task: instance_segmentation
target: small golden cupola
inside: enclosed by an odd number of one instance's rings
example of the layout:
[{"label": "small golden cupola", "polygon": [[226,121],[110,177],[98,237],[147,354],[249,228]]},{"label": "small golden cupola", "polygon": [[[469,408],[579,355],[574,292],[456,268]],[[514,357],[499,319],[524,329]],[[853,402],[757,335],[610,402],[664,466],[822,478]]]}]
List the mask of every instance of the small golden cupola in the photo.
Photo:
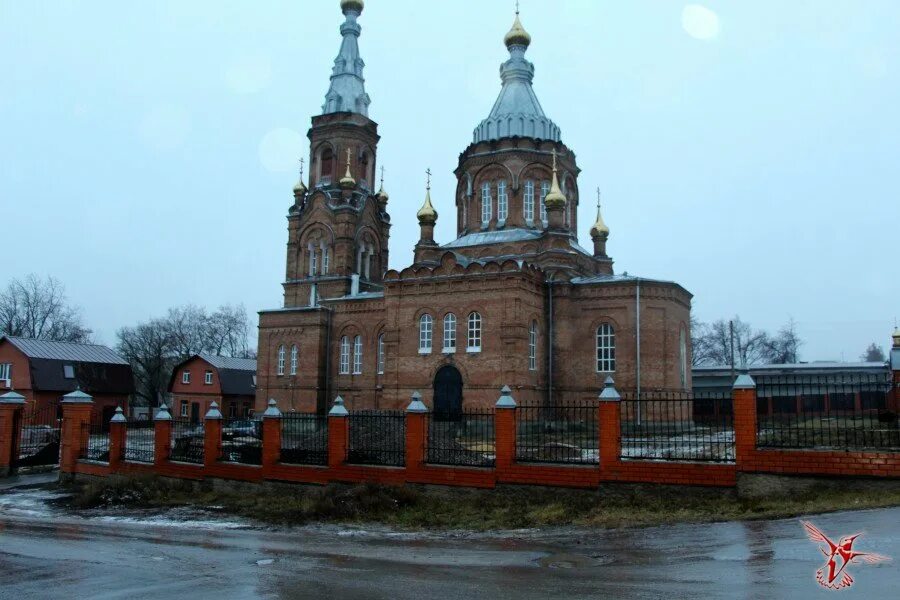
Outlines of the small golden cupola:
[{"label": "small golden cupola", "polygon": [[347,190],[351,189],[355,187],[356,183],[350,171],[351,149],[347,147],[346,171],[343,177],[339,180],[339,184],[341,188]]},{"label": "small golden cupola", "polygon": [[376,195],[377,200],[384,206],[388,203],[389,197],[388,193],[384,190],[384,167],[381,168],[380,188]]},{"label": "small golden cupola", "polygon": [[564,207],[567,201],[566,197],[561,190],[559,185],[557,171],[557,158],[555,148],[552,154],[552,178],[550,191],[545,198],[545,205],[549,208]]},{"label": "small golden cupola", "polygon": [[302,197],[307,193],[308,189],[303,180],[303,173],[304,169],[303,160],[301,157],[300,162],[299,178],[298,181],[294,186],[293,189],[294,196],[298,198]]},{"label": "small golden cupola", "polygon": [[428,178],[426,189],[426,196],[422,207],[418,211],[416,215],[420,224],[434,224],[438,218],[438,214],[432,204],[430,196],[430,168],[427,172]]},{"label": "small golden cupola", "polygon": [[597,214],[596,219],[590,230],[590,234],[592,238],[597,237],[608,237],[610,230],[603,220],[601,212],[601,193],[599,187],[597,190]]},{"label": "small golden cupola", "polygon": [[519,16],[519,10],[517,8],[513,25],[508,33],[504,36],[504,42],[507,48],[514,46],[522,46],[526,48],[530,45],[531,37],[522,25]]}]

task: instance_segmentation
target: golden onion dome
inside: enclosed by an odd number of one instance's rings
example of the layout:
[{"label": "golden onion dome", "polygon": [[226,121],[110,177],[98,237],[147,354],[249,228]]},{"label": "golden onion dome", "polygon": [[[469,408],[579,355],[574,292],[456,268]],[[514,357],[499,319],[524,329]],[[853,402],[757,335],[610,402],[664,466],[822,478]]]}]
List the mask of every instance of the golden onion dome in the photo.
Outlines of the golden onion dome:
[{"label": "golden onion dome", "polygon": [[303,196],[308,191],[307,187],[301,179],[294,185],[293,190],[293,194]]},{"label": "golden onion dome", "polygon": [[591,237],[597,237],[608,236],[610,232],[609,228],[605,223],[602,217],[600,207],[598,202],[597,212],[597,216],[595,222],[591,228],[590,233]]},{"label": "golden onion dome", "polygon": [[364,4],[364,0],[341,0],[340,4],[342,11],[353,10],[359,13],[363,12]]},{"label": "golden onion dome", "polygon": [[423,206],[418,211],[416,215],[420,224],[428,223],[433,224],[437,221],[438,215],[431,202],[430,195],[430,185],[426,190],[426,197]]},{"label": "golden onion dome", "polygon": [[548,208],[555,207],[562,207],[566,205],[567,200],[560,188],[558,180],[557,171],[556,153],[554,149],[553,154],[553,168],[551,186],[550,190],[545,198],[545,204]]},{"label": "golden onion dome", "polygon": [[351,189],[355,187],[356,183],[350,171],[350,163],[351,151],[348,147],[347,152],[346,170],[344,176],[339,180],[339,184],[342,189]]},{"label": "golden onion dome", "polygon": [[377,199],[381,202],[385,204],[389,201],[389,197],[388,193],[384,190],[383,183],[380,188],[376,195]]},{"label": "golden onion dome", "polygon": [[517,10],[514,22],[510,30],[504,37],[504,42],[507,47],[508,48],[515,45],[523,46],[527,48],[530,44],[531,40],[531,36],[523,27],[519,18],[519,14]]}]

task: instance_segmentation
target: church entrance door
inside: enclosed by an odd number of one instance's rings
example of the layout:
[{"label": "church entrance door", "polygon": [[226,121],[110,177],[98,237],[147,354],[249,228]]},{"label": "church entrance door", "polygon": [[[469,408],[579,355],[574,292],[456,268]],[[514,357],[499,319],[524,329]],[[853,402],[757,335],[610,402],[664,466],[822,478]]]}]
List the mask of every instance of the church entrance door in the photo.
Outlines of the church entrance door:
[{"label": "church entrance door", "polygon": [[455,421],[459,420],[462,410],[462,377],[459,371],[454,366],[446,365],[436,372],[434,380],[434,418],[438,420],[450,420]]}]

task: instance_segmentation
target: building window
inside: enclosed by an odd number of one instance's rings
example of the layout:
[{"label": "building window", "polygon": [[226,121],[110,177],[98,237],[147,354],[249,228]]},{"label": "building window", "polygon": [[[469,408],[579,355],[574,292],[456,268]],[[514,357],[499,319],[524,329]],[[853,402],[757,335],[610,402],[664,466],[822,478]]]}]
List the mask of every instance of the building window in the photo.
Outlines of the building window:
[{"label": "building window", "polygon": [[489,182],[485,182],[482,186],[481,198],[482,202],[482,222],[486,224],[486,223],[490,222],[492,214],[492,208],[491,187]]},{"label": "building window", "polygon": [[310,255],[310,268],[309,275],[314,277],[317,273],[318,265],[318,260],[315,248],[311,246],[309,251]]},{"label": "building window", "polygon": [[523,211],[525,220],[531,223],[534,219],[534,181],[530,180],[526,180],[524,188],[524,202]]},{"label": "building window", "polygon": [[297,375],[298,357],[298,348],[295,344],[291,346],[290,363],[290,375]]},{"label": "building window", "polygon": [[468,317],[467,352],[481,352],[482,336],[482,316],[477,312],[471,312]]},{"label": "building window", "polygon": [[353,374],[362,374],[362,358],[363,348],[361,336],[357,335],[354,339],[353,358]]},{"label": "building window", "polygon": [[425,354],[430,353],[432,349],[432,338],[433,318],[428,314],[421,315],[419,326],[419,354]]},{"label": "building window", "polygon": [[687,345],[686,332],[683,325],[680,330],[679,350],[680,379],[682,388],[686,390],[687,378]]},{"label": "building window", "polygon": [[506,181],[502,180],[498,182],[497,190],[498,194],[498,221],[505,221],[508,216],[508,206],[507,185]]},{"label": "building window", "polygon": [[443,320],[443,352],[448,353],[452,353],[456,351],[456,331],[457,319],[453,313],[447,313]]},{"label": "building window", "polygon": [[330,260],[329,253],[329,249],[326,247],[322,247],[322,274],[324,275],[328,274],[329,270]]},{"label": "building window", "polygon": [[537,325],[536,321],[532,321],[529,333],[529,370],[533,371],[537,369]]},{"label": "building window", "polygon": [[278,349],[277,368],[277,375],[280,376],[284,375],[285,371],[285,348],[282,344]]},{"label": "building window", "polygon": [[615,372],[615,336],[613,328],[610,324],[604,323],[597,328],[596,335],[596,368],[597,372]]},{"label": "building window", "polygon": [[349,374],[350,370],[350,342],[348,337],[345,336],[340,339],[340,351],[339,374]]},{"label": "building window", "polygon": [[540,205],[540,215],[541,219],[545,224],[547,221],[547,213],[546,208],[545,199],[549,192],[550,188],[550,182],[546,181],[541,182]]},{"label": "building window", "polygon": [[75,376],[74,371],[74,366],[72,365],[64,365],[64,378],[69,379],[74,379]]},{"label": "building window", "polygon": [[232,402],[229,406],[229,418],[235,418],[236,416],[236,405]]},{"label": "building window", "polygon": [[211,385],[213,382],[213,372],[208,370],[209,371],[205,371],[205,375],[204,384],[207,385]]},{"label": "building window", "polygon": [[185,401],[181,402],[180,412],[180,416],[183,417],[188,417],[189,415],[189,402]]},{"label": "building window", "polygon": [[0,381],[4,382],[4,383],[7,388],[11,387],[11,379],[12,363],[2,363],[0,366]]},{"label": "building window", "polygon": [[254,374],[252,376],[252,384],[255,388],[257,385],[257,376],[258,375]]},{"label": "building window", "polygon": [[380,334],[377,339],[377,374],[384,374],[385,359],[384,338],[384,334]]},{"label": "building window", "polygon": [[185,384],[189,384],[191,380],[191,374],[189,370],[185,370],[182,374],[182,383]]}]

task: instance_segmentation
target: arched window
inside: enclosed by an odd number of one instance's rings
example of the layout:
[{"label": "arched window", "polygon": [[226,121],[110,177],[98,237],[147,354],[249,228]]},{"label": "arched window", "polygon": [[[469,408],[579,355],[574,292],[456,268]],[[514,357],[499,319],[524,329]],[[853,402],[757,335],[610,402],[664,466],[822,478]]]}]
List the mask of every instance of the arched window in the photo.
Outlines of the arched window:
[{"label": "arched window", "polygon": [[484,182],[482,185],[481,199],[482,205],[482,223],[486,224],[490,222],[492,214],[492,209],[491,186],[489,182]]},{"label": "arched window", "polygon": [[350,342],[347,336],[343,336],[340,340],[340,351],[339,374],[349,374],[350,368]]},{"label": "arched window", "polygon": [[448,353],[452,353],[456,351],[456,329],[457,319],[453,313],[447,313],[443,320],[443,352]]},{"label": "arched window", "polygon": [[597,372],[615,372],[615,335],[613,327],[607,323],[603,323],[597,328],[596,335],[596,368]]},{"label": "arched window", "polygon": [[384,374],[385,358],[384,334],[380,334],[377,339],[377,374]]},{"label": "arched window", "polygon": [[421,316],[419,326],[419,354],[425,354],[430,353],[432,349],[433,319],[428,313]]},{"label": "arched window", "polygon": [[362,357],[363,349],[361,336],[357,335],[354,339],[353,354],[353,374],[362,374]]},{"label": "arched window", "polygon": [[497,186],[498,200],[498,221],[505,221],[508,216],[508,207],[507,184],[505,180],[499,181]]},{"label": "arched window", "polygon": [[687,338],[685,328],[683,325],[680,330],[679,350],[680,379],[682,388],[686,389],[687,383]]},{"label": "arched window", "polygon": [[537,369],[537,325],[536,321],[532,321],[529,333],[529,370],[533,371]]},{"label": "arched window", "polygon": [[317,273],[317,265],[318,265],[316,248],[314,244],[310,243],[308,248],[309,260],[309,276],[315,276]]},{"label": "arched window", "polygon": [[322,182],[324,183],[330,182],[333,173],[334,153],[330,147],[327,147],[322,150],[320,157],[320,179],[327,180]]},{"label": "arched window", "polygon": [[330,260],[329,251],[328,247],[323,246],[321,251],[322,253],[322,274],[325,275],[329,273]]},{"label": "arched window", "polygon": [[291,349],[290,360],[290,375],[297,375],[298,359],[298,348],[296,345],[292,345]]},{"label": "arched window", "polygon": [[541,181],[540,206],[540,216],[541,220],[545,223],[547,222],[547,213],[546,208],[545,199],[549,192],[550,188],[550,181]]},{"label": "arched window", "polygon": [[466,347],[467,352],[480,352],[482,343],[482,316],[477,312],[471,312],[468,317],[467,348]]},{"label": "arched window", "polygon": [[277,364],[277,375],[284,375],[285,369],[285,348],[282,344],[278,349]]},{"label": "arched window", "polygon": [[532,223],[534,219],[534,198],[535,200],[534,191],[535,193],[534,181],[530,180],[526,180],[524,187],[524,199],[523,212],[525,220]]}]

